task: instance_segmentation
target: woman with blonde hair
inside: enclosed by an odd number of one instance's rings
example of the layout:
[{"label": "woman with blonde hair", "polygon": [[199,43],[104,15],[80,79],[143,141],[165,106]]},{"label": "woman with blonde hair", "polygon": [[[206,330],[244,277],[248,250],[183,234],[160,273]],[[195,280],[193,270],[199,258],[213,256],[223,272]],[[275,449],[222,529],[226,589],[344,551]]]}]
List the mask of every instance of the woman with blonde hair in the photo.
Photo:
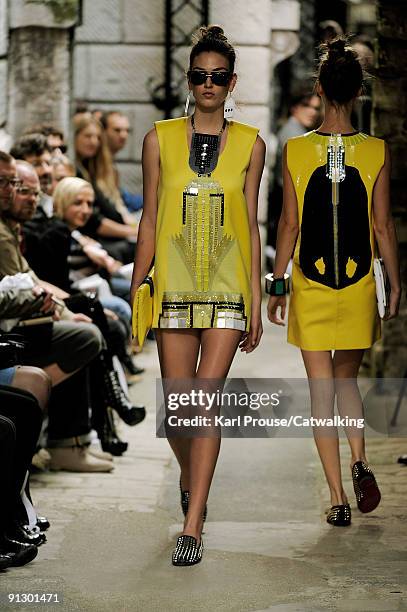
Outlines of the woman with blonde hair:
[{"label": "woman with blonde hair", "polygon": [[[73,117],[76,174],[91,183],[95,193],[95,207],[98,211],[92,215],[92,220],[86,225],[84,232],[94,237],[98,236],[111,254],[127,263],[133,260],[134,246],[128,245],[122,249],[113,243],[118,239],[135,240],[137,236],[137,227],[121,199],[111,155],[107,145],[102,125],[91,113],[80,113]],[[99,218],[94,219],[97,213]],[[124,250],[123,256],[119,255]]]},{"label": "woman with blonde hair", "polygon": [[[87,222],[93,210],[93,204],[95,197],[95,193],[91,184],[83,179],[76,177],[66,177],[59,182],[54,193],[54,212],[56,217],[62,220],[71,232],[71,242],[70,253],[66,262],[69,268],[69,283],[78,281],[101,271],[103,277],[109,280],[113,293],[115,292],[115,275],[123,264],[109,255],[101,244],[84,235],[80,231]],[[129,304],[119,297],[113,295],[104,298],[104,306],[111,309],[119,315],[128,327],[131,315]],[[127,281],[129,290],[131,283]],[[122,277],[120,281],[126,281]]]},{"label": "woman with blonde hair", "polygon": [[[77,177],[66,177],[59,182],[54,192],[54,202],[55,216],[49,220],[36,245],[36,271],[43,279],[56,285],[71,295],[66,302],[73,311],[80,303],[82,311],[86,313],[101,330],[107,342],[108,350],[102,352],[102,359],[100,365],[104,380],[103,388],[112,406],[127,424],[134,425],[142,421],[145,415],[144,406],[132,405],[127,395],[127,389],[120,386],[112,361],[112,355],[116,355],[120,361],[132,375],[138,372],[128,352],[131,310],[127,302],[116,295],[101,295],[100,299],[93,300],[77,290],[75,282],[99,272],[112,284],[112,273],[121,264],[111,258],[101,246],[82,235],[80,231],[92,213],[94,197],[94,191],[90,183]],[[95,425],[101,439],[103,447],[117,454],[124,446],[115,433],[113,425],[103,412],[97,412],[100,418]],[[95,404],[103,404],[102,399]]]}]

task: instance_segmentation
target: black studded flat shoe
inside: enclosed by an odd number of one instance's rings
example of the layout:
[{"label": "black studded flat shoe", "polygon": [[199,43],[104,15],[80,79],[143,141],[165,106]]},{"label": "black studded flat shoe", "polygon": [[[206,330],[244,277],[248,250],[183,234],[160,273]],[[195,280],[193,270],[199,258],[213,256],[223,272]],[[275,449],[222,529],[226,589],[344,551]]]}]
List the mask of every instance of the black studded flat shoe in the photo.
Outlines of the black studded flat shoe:
[{"label": "black studded flat shoe", "polygon": [[[181,478],[179,482],[180,492],[180,498],[182,511],[184,515],[185,517],[188,513],[189,501],[190,494],[189,490],[182,490],[181,482]],[[207,517],[207,505],[205,505],[205,507],[203,515],[203,522],[205,522]]]},{"label": "black studded flat shoe", "polygon": [[199,545],[195,537],[188,535],[183,535],[178,538],[176,547],[172,555],[172,564],[176,566],[187,566],[196,564],[200,562],[202,558],[203,546],[202,537]]},{"label": "black studded flat shoe", "polygon": [[335,526],[349,526],[351,523],[351,509],[349,504],[343,504],[341,505],[336,505],[332,506],[328,513],[327,518],[327,522]]},{"label": "black studded flat shoe", "polygon": [[354,490],[358,507],[361,512],[366,513],[373,511],[378,505],[381,499],[381,495],[372,470],[362,461],[358,461],[353,465],[352,472],[352,477]]}]

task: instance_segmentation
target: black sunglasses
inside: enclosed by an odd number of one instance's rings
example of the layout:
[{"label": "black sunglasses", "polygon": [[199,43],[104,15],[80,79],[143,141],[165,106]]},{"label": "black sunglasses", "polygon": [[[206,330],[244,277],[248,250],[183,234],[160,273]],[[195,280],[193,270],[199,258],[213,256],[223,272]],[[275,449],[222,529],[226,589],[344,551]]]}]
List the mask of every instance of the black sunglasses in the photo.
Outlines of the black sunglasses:
[{"label": "black sunglasses", "polygon": [[200,85],[204,84],[207,78],[209,77],[214,85],[221,86],[225,86],[229,83],[232,76],[232,73],[228,71],[222,71],[206,72],[198,70],[189,70],[187,74],[189,81],[194,85]]}]

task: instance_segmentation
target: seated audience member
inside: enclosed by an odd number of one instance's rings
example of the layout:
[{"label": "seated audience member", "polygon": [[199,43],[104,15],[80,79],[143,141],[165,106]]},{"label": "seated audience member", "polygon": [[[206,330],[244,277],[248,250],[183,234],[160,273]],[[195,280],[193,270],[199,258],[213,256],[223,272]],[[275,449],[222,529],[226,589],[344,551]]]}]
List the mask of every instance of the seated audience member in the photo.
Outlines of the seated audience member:
[{"label": "seated audience member", "polygon": [[12,329],[13,333],[21,334],[27,342],[22,357],[22,364],[41,368],[47,375],[53,388],[49,408],[48,443],[52,469],[66,469],[72,471],[112,471],[111,463],[100,459],[87,450],[85,444],[90,442],[89,402],[86,386],[86,372],[84,368],[94,360],[102,350],[103,342],[99,330],[92,324],[77,324],[58,320],[58,314],[51,294],[35,285],[30,289],[18,289],[4,290],[0,288],[0,327],[4,327],[11,320],[15,322],[41,314],[48,315],[55,319],[53,323],[44,323],[36,336],[32,336],[33,327],[27,337],[25,329],[17,326]]},{"label": "seated audience member", "polygon": [[371,128],[372,96],[372,81],[369,77],[374,69],[374,45],[372,40],[366,35],[360,35],[352,38],[351,45],[354,51],[358,54],[358,58],[366,75],[367,78],[364,78],[362,94],[357,97],[354,104],[351,120],[356,129],[365,133],[370,134]]},{"label": "seated audience member", "polygon": [[[114,294],[124,296],[129,302],[130,296],[130,281],[118,273],[123,264],[113,258],[96,242],[91,242],[80,232],[86,224],[92,212],[95,195],[91,184],[77,177],[68,177],[59,183],[54,193],[54,204],[55,216],[59,218],[69,230],[71,238],[69,264],[71,280],[75,281],[100,271],[104,277],[108,279]],[[129,324],[131,319],[131,310],[129,305],[125,304]],[[105,307],[115,310],[111,303]]]},{"label": "seated audience member", "polygon": [[[84,233],[100,240],[108,251],[117,259],[126,263],[133,261],[134,257],[134,242],[137,236],[137,227],[130,215],[121,198],[117,185],[116,178],[110,152],[106,144],[103,129],[99,121],[90,114],[85,114],[74,117],[74,136],[77,176],[86,180],[92,184],[95,192],[95,207],[105,218],[105,223],[95,231],[93,216],[84,229]],[[111,241],[112,237],[134,241],[120,248]]]},{"label": "seated audience member", "polygon": [[[37,517],[36,512],[25,494],[28,484],[29,474],[28,470],[35,451],[43,417],[39,399],[31,391],[35,391],[45,404],[49,393],[49,382],[43,371],[32,368],[13,367],[0,370],[0,459],[2,467],[0,471],[0,488],[2,495],[0,507],[0,570],[15,566],[23,566],[35,558],[38,552],[38,547],[46,541],[43,531],[49,527],[49,521],[44,517]],[[0,336],[0,363],[3,355],[2,349],[7,345]],[[23,386],[28,386],[28,392]],[[24,491],[24,501],[22,495]]]},{"label": "seated audience member", "polygon": [[76,173],[74,165],[71,162],[65,155],[61,155],[63,156],[51,157],[52,179],[52,184],[51,191],[53,195],[55,189],[58,184],[63,178],[70,177],[74,177]]},{"label": "seated audience member", "polygon": [[24,135],[35,134],[39,133],[45,135],[48,148],[53,157],[62,156],[66,153],[68,148],[66,144],[63,132],[56,127],[52,125],[47,123],[39,124],[30,127],[25,130]]},{"label": "seated audience member", "polygon": [[318,23],[317,34],[318,38],[321,43],[325,43],[337,37],[343,35],[343,29],[340,24],[336,21],[332,20],[325,20]]},{"label": "seated audience member", "polygon": [[[23,224],[25,255],[38,277],[70,294],[75,286],[74,282],[79,283],[88,276],[100,271],[104,272],[112,286],[114,292],[121,292],[124,297],[129,297],[130,281],[114,274],[122,264],[114,260],[94,241],[78,232],[78,228],[82,227],[91,213],[91,202],[87,203],[88,195],[93,201],[93,190],[90,184],[76,177],[69,177],[59,183],[56,192],[56,209],[61,212],[61,217],[44,218],[34,214],[36,201],[33,192],[23,193],[24,187],[29,187],[30,176],[34,184],[36,177],[32,167],[26,162],[17,160],[17,173],[23,184],[21,189],[17,190],[12,208],[14,217]],[[126,348],[131,332],[131,310],[128,303],[116,295],[111,294],[107,281],[99,280],[107,285],[109,295],[101,295],[101,301],[104,307],[117,315],[118,321],[108,321],[109,334],[106,339],[109,347],[119,358],[132,377],[142,373],[143,369],[137,368]],[[75,201],[82,197],[82,202]]]},{"label": "seated audience member", "polygon": [[[8,187],[0,192],[0,206],[2,210],[0,221],[0,279],[7,275],[14,275],[20,273],[26,273],[32,278],[33,282],[52,294],[53,301],[57,298],[68,298],[69,294],[54,286],[38,279],[21,253],[19,242],[19,218],[22,213],[30,213],[35,205],[35,199],[39,191],[38,177],[31,171],[24,177],[24,184],[17,185],[29,191],[21,201],[16,201],[16,197],[12,197],[15,187]],[[113,367],[110,354],[104,350],[101,354],[99,361],[99,368],[103,382],[103,388],[110,404],[128,424],[136,424],[144,418],[145,412],[144,407],[133,407],[117,381],[117,374]],[[53,326],[53,335],[59,331],[62,338],[73,336],[73,344],[70,351],[65,352],[59,349],[60,360],[66,363],[68,369],[62,367],[56,371],[57,377],[61,375],[59,370],[66,372],[72,372],[71,363],[75,363],[76,335],[82,331],[87,332],[97,340],[98,348],[95,355],[99,353],[103,341],[99,331],[94,325],[76,324],[82,321],[90,323],[91,319],[81,313],[74,314],[63,305],[60,316],[68,321],[56,321]],[[61,402],[74,404],[77,409],[81,408],[85,412],[87,425],[89,403],[85,396],[81,401],[77,401],[78,392],[86,393],[86,381],[79,385],[72,385],[71,392],[73,397],[68,402],[69,393],[62,394]],[[0,154],[0,175],[6,176],[13,186],[13,181],[17,181],[15,160],[9,156],[5,159],[4,154]],[[59,431],[55,438],[78,436],[77,432],[63,436]],[[43,346],[47,353],[43,358],[49,360],[51,353]],[[89,341],[82,338],[85,349]],[[33,363],[42,367],[45,363]],[[88,434],[89,430],[80,434]],[[71,452],[70,459],[74,458]]]},{"label": "seated audience member", "polygon": [[268,233],[268,244],[275,248],[276,244],[278,223],[282,208],[282,159],[284,147],[288,139],[294,137],[302,135],[314,128],[319,118],[320,108],[320,100],[318,96],[312,93],[304,91],[298,93],[291,99],[290,110],[290,114],[287,120],[277,132],[277,146],[276,161],[274,171],[274,179],[269,196]]},{"label": "seated audience member", "polygon": [[[27,161],[34,166],[41,183],[41,194],[39,205],[48,217],[53,216],[53,207],[51,195],[53,186],[51,162],[51,156],[46,137],[42,134],[28,134],[17,140],[11,150],[11,154],[15,158]],[[94,212],[87,225],[87,233],[93,237],[101,237],[117,255],[124,255],[127,263],[133,260],[134,245],[129,245],[127,238],[136,236],[137,230],[124,225],[109,218],[99,211]],[[118,257],[117,258],[124,261],[124,258]]]},{"label": "seated audience member", "polygon": [[52,169],[50,164],[51,160],[51,153],[47,143],[47,138],[43,134],[37,133],[33,133],[22,136],[12,147],[10,153],[15,159],[25,160],[33,166],[38,177],[41,191],[38,206],[47,217],[53,216],[53,210],[51,194],[52,192]]},{"label": "seated audience member", "polygon": [[[113,159],[126,146],[130,130],[129,121],[127,117],[120,111],[115,110],[104,113],[101,118],[101,122],[104,128],[106,137],[107,144],[110,150]],[[120,186],[120,174],[115,166],[116,178],[116,182],[120,190],[120,194],[124,203],[130,212],[135,212],[142,209],[143,205],[143,197],[139,194],[134,194]]]},{"label": "seated audience member", "polygon": [[[55,217],[47,220],[47,224],[28,221],[25,225],[25,235],[26,255],[33,268],[40,277],[70,293],[77,284],[83,281],[99,272],[110,282],[114,292],[117,289],[127,296],[130,289],[130,281],[115,275],[121,264],[115,260],[99,245],[79,232],[91,214],[94,193],[91,185],[82,179],[75,177],[67,177],[59,183],[54,194]],[[116,295],[105,295],[107,289],[103,288],[105,293],[100,295],[100,301],[104,307],[116,313],[123,325],[123,339],[119,346],[116,341],[114,352],[132,376],[140,374],[143,370],[136,367],[126,349],[126,344],[130,337],[131,311],[129,304]],[[24,162],[17,161],[17,171],[21,179],[25,178]],[[17,192],[16,198],[17,204],[21,198]],[[19,220],[27,221],[27,216]],[[107,280],[99,279],[107,285]]]}]

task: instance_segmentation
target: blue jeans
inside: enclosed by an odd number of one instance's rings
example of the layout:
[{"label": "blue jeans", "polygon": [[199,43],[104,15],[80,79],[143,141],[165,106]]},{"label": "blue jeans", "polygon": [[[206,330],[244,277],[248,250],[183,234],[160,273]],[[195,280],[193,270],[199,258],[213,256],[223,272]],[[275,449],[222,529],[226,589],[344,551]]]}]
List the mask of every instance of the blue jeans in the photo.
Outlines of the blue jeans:
[{"label": "blue jeans", "polygon": [[112,276],[109,281],[112,292],[117,296],[124,299],[130,305],[130,295],[131,281],[127,279],[120,276]]},{"label": "blue jeans", "polygon": [[104,298],[100,300],[104,308],[112,310],[126,325],[130,324],[132,313],[131,309],[129,305],[125,300],[120,297],[114,295],[110,297]]}]

